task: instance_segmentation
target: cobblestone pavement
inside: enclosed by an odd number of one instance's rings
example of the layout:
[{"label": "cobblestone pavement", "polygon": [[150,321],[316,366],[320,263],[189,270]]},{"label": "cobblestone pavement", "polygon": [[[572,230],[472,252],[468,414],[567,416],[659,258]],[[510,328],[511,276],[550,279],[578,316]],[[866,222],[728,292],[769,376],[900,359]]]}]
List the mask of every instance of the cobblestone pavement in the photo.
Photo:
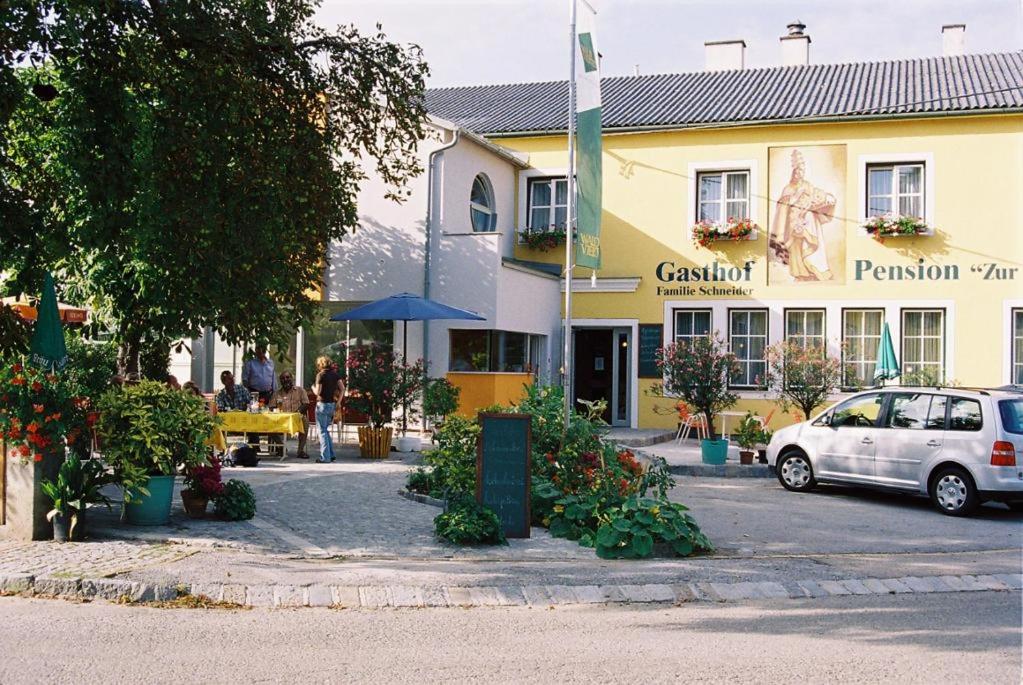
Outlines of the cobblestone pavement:
[{"label": "cobblestone pavement", "polygon": [[240,478],[251,484],[257,500],[257,516],[250,522],[224,522],[211,519],[195,520],[186,517],[176,493],[170,526],[140,528],[119,523],[117,513],[96,512],[93,529],[97,537],[173,542],[220,547],[299,558],[373,557],[379,558],[428,559],[444,558],[562,560],[567,558],[593,559],[593,552],[566,540],[552,538],[545,530],[534,528],[530,539],[509,541],[509,546],[466,548],[439,542],[433,534],[433,519],[441,510],[399,496],[408,471],[419,455],[397,455],[385,461],[360,460],[352,449],[341,451],[339,461],[329,465],[291,460],[284,462],[262,462],[257,469],[225,469],[223,479]]},{"label": "cobblestone pavement", "polygon": [[136,543],[124,541],[111,541],[100,544],[88,543],[75,543],[59,544],[47,541],[0,543],[0,575],[15,574],[30,574],[35,576],[106,577],[141,569],[152,565],[172,563],[193,554],[197,549],[178,545]]}]

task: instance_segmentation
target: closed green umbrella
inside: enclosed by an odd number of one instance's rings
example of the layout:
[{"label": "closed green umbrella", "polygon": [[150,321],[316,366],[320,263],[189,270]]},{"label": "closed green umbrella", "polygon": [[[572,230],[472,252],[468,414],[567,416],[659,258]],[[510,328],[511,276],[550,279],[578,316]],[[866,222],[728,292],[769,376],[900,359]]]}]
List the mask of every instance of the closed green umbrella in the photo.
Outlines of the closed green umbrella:
[{"label": "closed green umbrella", "polygon": [[53,371],[62,369],[67,362],[68,357],[57,302],[53,280],[48,272],[45,277],[42,296],[38,306],[38,314],[30,348],[30,361],[35,365]]},{"label": "closed green umbrella", "polygon": [[875,382],[893,379],[900,376],[901,372],[897,359],[888,323],[885,322],[877,353],[877,360],[873,378]]}]

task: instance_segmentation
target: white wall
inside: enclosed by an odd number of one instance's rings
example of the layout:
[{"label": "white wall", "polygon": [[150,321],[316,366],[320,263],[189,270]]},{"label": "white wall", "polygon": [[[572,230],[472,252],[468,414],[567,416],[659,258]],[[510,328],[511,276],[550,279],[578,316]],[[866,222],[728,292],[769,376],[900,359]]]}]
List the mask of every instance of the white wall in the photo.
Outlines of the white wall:
[{"label": "white wall", "polygon": [[539,363],[540,376],[548,381],[553,378],[560,364],[561,350],[561,336],[560,282],[557,278],[531,274],[508,266],[501,268],[498,283],[498,312],[496,329],[505,330],[548,336]]}]

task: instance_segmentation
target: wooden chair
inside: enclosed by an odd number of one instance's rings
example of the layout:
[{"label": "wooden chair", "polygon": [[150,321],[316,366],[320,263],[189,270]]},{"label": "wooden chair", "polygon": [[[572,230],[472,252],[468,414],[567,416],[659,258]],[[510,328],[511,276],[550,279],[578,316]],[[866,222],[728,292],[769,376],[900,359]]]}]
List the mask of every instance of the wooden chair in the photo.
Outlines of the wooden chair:
[{"label": "wooden chair", "polygon": [[699,414],[693,414],[685,403],[679,403],[678,408],[680,422],[676,438],[676,443],[681,443],[688,438],[695,428],[698,440],[709,439],[709,432],[705,417]]}]

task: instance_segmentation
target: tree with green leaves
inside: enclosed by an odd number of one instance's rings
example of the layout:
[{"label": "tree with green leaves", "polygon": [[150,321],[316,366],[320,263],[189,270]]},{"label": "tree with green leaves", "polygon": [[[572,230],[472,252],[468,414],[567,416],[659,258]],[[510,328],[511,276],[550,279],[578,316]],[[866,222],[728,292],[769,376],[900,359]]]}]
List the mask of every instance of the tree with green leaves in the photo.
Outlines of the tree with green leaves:
[{"label": "tree with green leaves", "polygon": [[829,395],[841,387],[846,370],[840,360],[827,354],[826,349],[819,345],[806,345],[790,340],[769,347],[766,352],[767,372],[762,383],[776,395],[783,410],[788,413],[794,405],[801,412],[802,420],[809,420],[816,408],[827,402]]},{"label": "tree with green leaves", "polygon": [[716,414],[734,405],[738,399],[738,395],[729,389],[728,381],[739,372],[740,367],[735,354],[731,352],[721,338],[706,336],[672,343],[657,351],[656,362],[664,381],[657,384],[649,392],[663,396],[679,398],[705,417],[707,424],[712,433]]},{"label": "tree with green leaves", "polygon": [[[45,18],[39,34],[3,54],[3,75],[16,74],[14,84],[0,79],[17,103],[0,125],[6,165],[1,192],[18,196],[13,208],[0,204],[0,226],[20,210],[22,225],[36,234],[14,239],[5,228],[0,268],[8,291],[33,292],[43,269],[52,269],[65,298],[87,305],[110,329],[119,347],[119,370],[128,376],[138,373],[140,352],[213,327],[229,344],[258,339],[275,344],[287,330],[313,318],[317,305],[308,293],[321,283],[328,242],[341,239],[356,225],[358,188],[371,170],[391,186],[394,200],[406,197],[405,182],[421,171],[415,148],[424,135],[425,110],[422,95],[427,69],[416,46],[398,46],[380,33],[366,37],[350,26],[328,31],[312,23],[317,0],[171,2],[167,0],[43,0],[25,4]],[[14,24],[8,3],[0,3],[0,37]]]}]

